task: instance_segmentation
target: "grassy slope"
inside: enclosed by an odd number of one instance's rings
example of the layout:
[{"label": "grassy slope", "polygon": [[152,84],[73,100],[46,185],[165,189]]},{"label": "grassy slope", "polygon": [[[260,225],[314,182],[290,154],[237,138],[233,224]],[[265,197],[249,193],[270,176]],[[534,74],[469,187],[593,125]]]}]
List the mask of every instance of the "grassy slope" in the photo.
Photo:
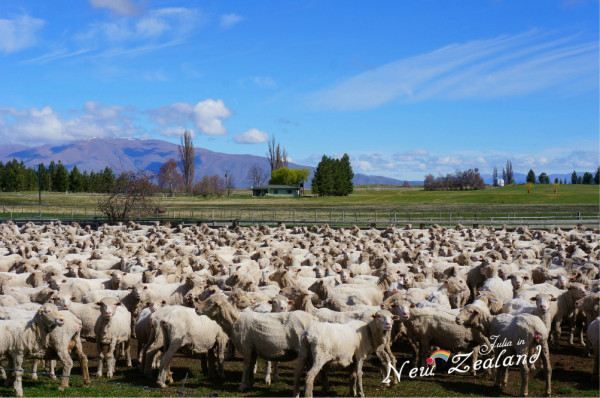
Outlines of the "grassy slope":
[{"label": "grassy slope", "polygon": [[[342,206],[353,207],[364,206],[386,208],[405,206],[435,205],[435,207],[443,205],[467,205],[471,204],[488,205],[593,205],[598,206],[600,197],[598,185],[560,185],[556,194],[552,185],[535,185],[531,193],[527,193],[527,187],[523,185],[500,188],[489,188],[477,191],[425,191],[421,188],[357,188],[354,193],[346,197],[265,198],[251,198],[249,191],[241,190],[237,191],[229,198],[206,198],[179,196],[175,198],[160,199],[165,206],[181,208],[206,206],[269,207],[273,205],[289,208]],[[95,206],[98,195],[80,194],[43,193],[43,203],[56,206]],[[0,205],[37,204],[37,193],[25,192],[23,193],[0,193]]]}]

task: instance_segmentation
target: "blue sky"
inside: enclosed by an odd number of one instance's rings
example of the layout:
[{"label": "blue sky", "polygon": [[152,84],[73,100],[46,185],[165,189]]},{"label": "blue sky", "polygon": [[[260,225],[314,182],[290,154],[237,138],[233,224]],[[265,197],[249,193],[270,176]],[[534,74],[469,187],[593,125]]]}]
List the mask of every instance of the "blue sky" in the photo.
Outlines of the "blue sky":
[{"label": "blue sky", "polygon": [[314,165],[323,154],[349,153],[356,171],[405,179],[421,179],[426,172],[444,173],[468,167],[479,167],[484,173],[512,158],[516,171],[563,172],[593,169],[599,164],[598,79],[598,0],[490,1],[253,1],[42,0],[1,2],[0,15],[0,142],[32,145],[101,137],[157,138],[177,142],[184,128],[194,131],[196,145],[217,151],[264,155],[268,137],[273,135],[286,146],[294,162]]}]

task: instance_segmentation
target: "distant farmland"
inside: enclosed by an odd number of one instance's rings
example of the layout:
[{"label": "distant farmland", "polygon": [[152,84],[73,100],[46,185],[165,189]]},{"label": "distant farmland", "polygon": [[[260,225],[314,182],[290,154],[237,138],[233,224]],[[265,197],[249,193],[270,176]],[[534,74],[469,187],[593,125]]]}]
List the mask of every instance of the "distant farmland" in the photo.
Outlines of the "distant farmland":
[{"label": "distant farmland", "polygon": [[[599,187],[595,185],[558,185],[556,193],[553,185],[535,185],[529,194],[524,184],[500,188],[488,188],[476,191],[426,191],[420,188],[376,187],[358,187],[353,194],[346,197],[260,198],[252,198],[249,190],[235,190],[229,198],[209,198],[181,195],[173,197],[158,194],[157,203],[163,211],[158,217],[179,220],[261,222],[325,222],[333,224],[378,224],[405,222],[446,222],[453,223],[462,221],[501,224],[505,219],[508,223],[520,221],[526,223],[525,218],[542,221],[553,220],[581,220],[589,224],[599,220]],[[42,193],[42,206],[38,206],[38,192],[24,192],[20,193],[0,193],[0,218],[5,219],[102,219],[96,208],[97,201],[103,196],[98,194]]]}]

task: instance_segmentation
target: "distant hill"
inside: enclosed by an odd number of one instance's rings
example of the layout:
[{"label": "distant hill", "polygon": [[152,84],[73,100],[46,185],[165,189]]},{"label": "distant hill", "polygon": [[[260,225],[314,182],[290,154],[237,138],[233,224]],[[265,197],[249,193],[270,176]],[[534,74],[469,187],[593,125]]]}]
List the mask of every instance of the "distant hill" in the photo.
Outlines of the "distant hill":
[{"label": "distant hill", "polygon": [[[162,164],[171,158],[178,159],[178,145],[160,140],[120,139],[92,139],[76,141],[61,145],[45,145],[33,147],[28,147],[20,145],[0,145],[0,161],[5,162],[15,158],[22,161],[29,166],[35,166],[41,163],[47,164],[53,161],[62,161],[69,169],[76,165],[80,170],[90,171],[102,169],[107,166],[111,167],[115,172],[130,171],[146,171],[157,172]],[[248,168],[256,164],[268,171],[269,166],[266,157],[243,154],[229,154],[211,151],[203,148],[196,148],[196,179],[206,175],[223,175],[226,171],[232,175],[236,186],[241,187],[249,186],[247,179]],[[368,175],[357,173],[354,178],[354,185],[371,185],[375,184],[390,185],[400,185],[404,182],[388,177]],[[314,168],[297,164],[289,164],[293,168],[307,168],[311,170],[311,179]]]}]

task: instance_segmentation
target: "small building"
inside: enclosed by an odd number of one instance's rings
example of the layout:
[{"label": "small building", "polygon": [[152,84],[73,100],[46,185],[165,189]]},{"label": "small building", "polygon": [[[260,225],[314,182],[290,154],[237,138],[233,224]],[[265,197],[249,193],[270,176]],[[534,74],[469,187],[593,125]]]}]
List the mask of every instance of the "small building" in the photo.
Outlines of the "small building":
[{"label": "small building", "polygon": [[504,187],[505,185],[504,179],[500,178],[498,178],[497,181],[497,185],[500,187]]},{"label": "small building", "polygon": [[278,197],[298,197],[302,196],[303,192],[303,186],[283,185],[273,185],[269,185],[260,187],[252,187],[252,196],[255,197],[273,196]]}]

